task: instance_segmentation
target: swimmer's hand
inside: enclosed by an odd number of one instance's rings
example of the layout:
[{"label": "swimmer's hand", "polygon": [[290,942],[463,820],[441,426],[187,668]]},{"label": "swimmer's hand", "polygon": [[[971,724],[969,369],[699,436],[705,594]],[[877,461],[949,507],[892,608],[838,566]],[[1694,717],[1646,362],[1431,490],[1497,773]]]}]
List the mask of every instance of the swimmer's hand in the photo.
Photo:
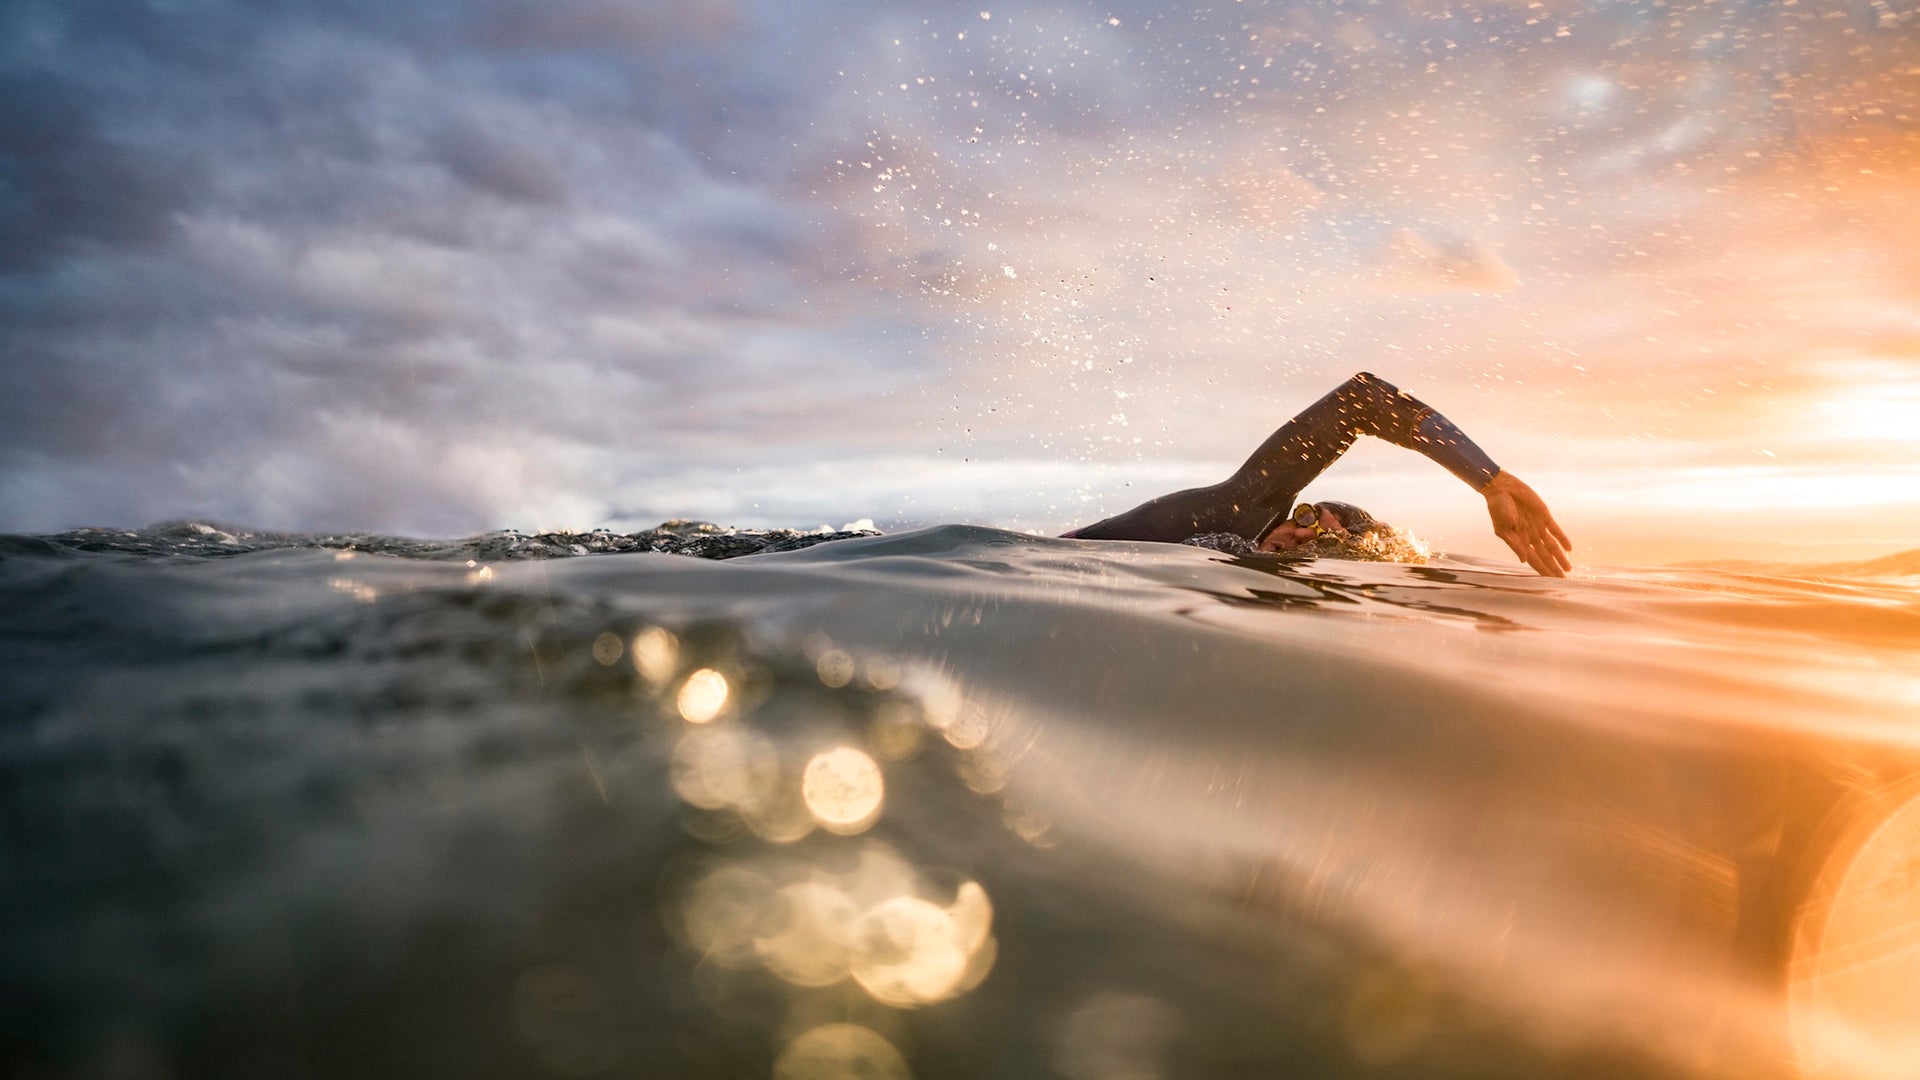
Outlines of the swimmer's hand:
[{"label": "swimmer's hand", "polygon": [[1563,577],[1573,567],[1568,553],[1572,548],[1571,541],[1554,519],[1543,499],[1527,484],[1502,469],[1482,490],[1495,532],[1519,558],[1543,576]]}]

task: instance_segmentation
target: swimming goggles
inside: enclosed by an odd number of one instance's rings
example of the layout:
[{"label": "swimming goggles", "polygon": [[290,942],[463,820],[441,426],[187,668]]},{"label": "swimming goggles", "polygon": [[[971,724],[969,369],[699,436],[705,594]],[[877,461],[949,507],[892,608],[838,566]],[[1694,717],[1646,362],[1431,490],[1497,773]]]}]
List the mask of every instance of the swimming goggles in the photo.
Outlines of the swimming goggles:
[{"label": "swimming goggles", "polygon": [[1321,511],[1315,504],[1303,502],[1297,505],[1293,511],[1290,520],[1293,525],[1300,528],[1311,528],[1316,538],[1324,531],[1320,525]]}]

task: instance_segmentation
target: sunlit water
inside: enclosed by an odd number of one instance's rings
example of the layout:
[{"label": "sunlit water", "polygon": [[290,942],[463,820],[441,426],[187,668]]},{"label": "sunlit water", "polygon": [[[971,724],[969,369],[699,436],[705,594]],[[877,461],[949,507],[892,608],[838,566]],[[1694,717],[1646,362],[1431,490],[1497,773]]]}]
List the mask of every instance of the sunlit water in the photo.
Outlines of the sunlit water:
[{"label": "sunlit water", "polygon": [[1559,582],[1480,562],[1381,563],[1046,539],[958,526],[885,537],[741,536],[685,529],[639,537],[482,537],[460,542],[238,535],[191,527],[0,540],[0,1046],[8,1074],[53,1076],[1498,1077],[1913,1077],[1920,1069],[1920,816],[1920,552],[1856,566],[1583,571]]}]

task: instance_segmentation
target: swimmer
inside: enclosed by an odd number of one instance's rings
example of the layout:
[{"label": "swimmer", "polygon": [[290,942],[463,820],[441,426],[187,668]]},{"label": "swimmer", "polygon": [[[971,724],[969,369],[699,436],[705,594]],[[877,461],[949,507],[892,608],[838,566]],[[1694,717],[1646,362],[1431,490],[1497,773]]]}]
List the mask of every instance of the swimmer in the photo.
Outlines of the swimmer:
[{"label": "swimmer", "polygon": [[1433,409],[1371,373],[1361,371],[1275,431],[1232,476],[1222,483],[1163,495],[1130,510],[1065,534],[1071,538],[1179,543],[1191,537],[1225,532],[1241,536],[1262,551],[1288,551],[1314,542],[1324,535],[1344,537],[1382,527],[1369,514],[1350,504],[1326,501],[1293,507],[1299,491],[1333,463],[1364,433],[1422,453],[1484,496],[1494,531],[1523,562],[1542,575],[1560,577],[1571,569],[1571,543],[1540,496],[1525,483],[1499,467],[1459,429]]}]

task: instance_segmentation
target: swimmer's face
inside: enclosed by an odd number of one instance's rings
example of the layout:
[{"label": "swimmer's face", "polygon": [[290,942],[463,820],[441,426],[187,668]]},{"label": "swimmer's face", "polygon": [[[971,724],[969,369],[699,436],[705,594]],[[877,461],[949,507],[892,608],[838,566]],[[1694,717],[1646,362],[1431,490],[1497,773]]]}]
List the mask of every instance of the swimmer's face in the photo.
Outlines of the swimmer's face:
[{"label": "swimmer's face", "polygon": [[[1268,552],[1287,550],[1310,544],[1317,538],[1314,528],[1295,525],[1289,518],[1274,528],[1261,542],[1259,550]],[[1329,534],[1345,539],[1349,534],[1331,510],[1322,509],[1319,521],[1322,535]]]}]

